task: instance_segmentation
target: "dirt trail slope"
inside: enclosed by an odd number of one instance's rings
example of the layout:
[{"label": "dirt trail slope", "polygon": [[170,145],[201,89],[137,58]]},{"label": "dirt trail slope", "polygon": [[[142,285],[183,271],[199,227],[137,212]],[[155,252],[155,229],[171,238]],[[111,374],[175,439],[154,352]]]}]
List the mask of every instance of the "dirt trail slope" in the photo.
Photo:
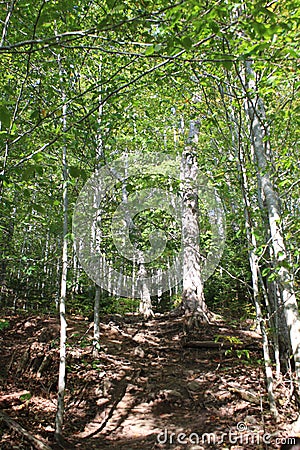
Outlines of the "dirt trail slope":
[{"label": "dirt trail slope", "polygon": [[[101,326],[101,343],[97,356],[93,355],[92,342],[92,325],[81,317],[72,317],[68,322],[68,364],[64,448],[77,449],[149,450],[154,449],[250,449],[280,448],[277,443],[286,433],[286,424],[296,417],[286,417],[291,411],[288,386],[282,380],[277,382],[276,391],[281,393],[278,403],[282,421],[276,425],[269,414],[265,388],[260,335],[248,329],[230,326],[221,321],[203,325],[200,330],[186,332],[182,319],[162,315],[142,324],[136,315],[119,316],[104,317]],[[1,355],[0,378],[1,382],[0,408],[33,436],[53,449],[60,448],[53,441],[53,426],[56,408],[56,394],[58,359],[58,341],[59,325],[56,318],[36,316],[26,317],[5,317],[10,326],[0,332]],[[29,449],[38,447],[0,416],[0,449]]]}]

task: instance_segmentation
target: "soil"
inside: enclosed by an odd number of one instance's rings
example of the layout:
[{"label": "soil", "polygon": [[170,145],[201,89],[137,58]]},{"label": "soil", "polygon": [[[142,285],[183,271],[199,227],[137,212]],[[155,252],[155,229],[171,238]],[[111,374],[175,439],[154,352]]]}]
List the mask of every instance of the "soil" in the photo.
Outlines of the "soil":
[{"label": "soil", "polygon": [[[101,319],[101,342],[96,356],[92,346],[93,324],[80,315],[68,318],[67,381],[65,404],[64,441],[58,445],[53,438],[56,409],[59,356],[59,322],[57,317],[16,315],[2,317],[10,325],[0,332],[1,353],[0,378],[0,408],[33,436],[45,443],[51,448],[132,450],[169,449],[199,450],[204,449],[274,449],[280,447],[279,443],[288,433],[289,425],[297,416],[293,401],[290,381],[282,377],[273,384],[280,416],[277,423],[270,413],[265,384],[261,338],[250,321],[238,324],[219,319],[210,324],[204,323],[199,329],[187,331],[182,318],[169,315],[157,315],[149,321],[143,321],[136,314],[106,316]],[[20,432],[0,417],[0,449],[26,449],[37,448]]]}]

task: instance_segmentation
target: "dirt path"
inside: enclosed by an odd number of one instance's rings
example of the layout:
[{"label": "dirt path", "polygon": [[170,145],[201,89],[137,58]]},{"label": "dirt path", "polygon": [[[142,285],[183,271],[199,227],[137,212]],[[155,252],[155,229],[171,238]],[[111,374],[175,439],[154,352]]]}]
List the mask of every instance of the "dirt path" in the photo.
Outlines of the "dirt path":
[{"label": "dirt path", "polygon": [[[74,317],[68,321],[68,332],[69,340],[65,428],[66,448],[77,449],[174,449],[256,449],[278,448],[275,439],[286,435],[286,424],[296,418],[286,416],[291,413],[288,387],[281,379],[276,389],[282,421],[276,425],[269,414],[265,388],[260,336],[254,331],[231,327],[220,321],[210,325],[203,325],[201,330],[185,333],[182,319],[161,316],[142,324],[136,315],[105,317],[101,326],[102,339],[98,357],[93,357],[91,344],[92,326],[83,317]],[[5,317],[10,327],[1,331],[0,408],[33,435],[47,443],[53,449],[58,448],[53,442],[53,426],[56,408],[56,391],[58,360],[58,323],[56,318],[46,317]],[[18,432],[8,428],[4,421],[0,421],[1,435],[0,441],[1,449],[34,449]]]}]

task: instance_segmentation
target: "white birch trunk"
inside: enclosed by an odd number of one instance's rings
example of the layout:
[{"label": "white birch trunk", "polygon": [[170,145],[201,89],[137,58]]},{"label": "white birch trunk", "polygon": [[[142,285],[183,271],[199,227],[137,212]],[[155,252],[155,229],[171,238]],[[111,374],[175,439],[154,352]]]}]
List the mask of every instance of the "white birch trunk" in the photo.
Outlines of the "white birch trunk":
[{"label": "white birch trunk", "polygon": [[193,121],[190,126],[189,143],[185,148],[182,154],[181,171],[182,201],[183,201],[182,212],[182,236],[183,258],[183,280],[182,307],[187,315],[198,316],[207,320],[207,314],[208,312],[204,297],[203,286],[201,278],[201,264],[199,241],[198,206],[197,187],[193,186],[198,174],[198,169],[196,152],[193,147],[192,142],[196,140],[197,135]]},{"label": "white birch trunk", "polygon": [[[231,139],[236,159],[244,206],[245,225],[247,241],[249,244],[248,248],[250,271],[251,269],[253,296],[253,300],[256,312],[256,323],[262,334],[264,359],[268,397],[271,411],[276,419],[278,415],[273,389],[273,375],[269,347],[268,335],[267,332],[259,294],[259,276],[260,272],[259,265],[259,259],[257,255],[257,244],[254,232],[255,226],[251,219],[251,207],[248,178],[245,163],[245,157],[242,142],[241,129],[239,121],[236,116],[234,108],[232,105],[228,114],[231,131]],[[223,90],[219,89],[222,97],[223,103],[226,107]],[[262,283],[262,288],[265,286]]]},{"label": "white birch trunk", "polygon": [[146,281],[142,280],[147,277],[147,271],[144,264],[144,260],[141,252],[138,263],[139,264],[138,277],[141,281],[140,286],[141,286],[140,291],[140,299],[139,312],[143,315],[145,319],[147,319],[151,316],[155,316],[152,309],[152,305],[150,293]]},{"label": "white birch trunk", "polygon": [[96,357],[98,356],[98,351],[100,336],[100,307],[101,291],[101,287],[96,284],[95,287],[94,309],[94,326],[93,347],[93,356]]},{"label": "white birch trunk", "polygon": [[[266,149],[270,151],[268,145],[266,148],[264,130],[262,119],[265,115],[263,102],[258,96],[256,92],[257,88],[255,80],[255,75],[251,61],[246,63],[246,75],[249,79],[248,88],[249,88],[246,109],[251,126],[251,140],[255,155],[257,165],[259,181],[261,185],[261,190],[264,197],[263,200],[267,211],[274,256],[274,261],[278,271],[278,278],[281,294],[282,306],[290,339],[290,343],[295,365],[296,388],[299,393],[300,371],[300,323],[297,303],[293,285],[292,277],[285,263],[287,260],[287,253],[283,236],[280,228],[281,218],[279,204],[279,197],[271,180],[266,153]],[[251,95],[254,91],[255,95]]]},{"label": "white birch trunk", "polygon": [[[240,169],[242,177],[242,188],[245,207],[244,208],[246,234],[248,242],[251,243],[249,250],[249,260],[252,276],[253,298],[255,307],[257,323],[260,329],[262,336],[264,361],[266,377],[266,381],[270,410],[276,419],[278,416],[278,412],[274,395],[273,388],[274,383],[272,370],[271,359],[269,349],[269,344],[265,321],[262,310],[261,302],[259,296],[259,268],[258,257],[256,252],[257,248],[257,244],[250,218],[249,212],[251,207],[248,195],[248,184],[244,167],[242,163]],[[239,162],[241,163],[241,157]]]},{"label": "white birch trunk", "polygon": [[[67,278],[68,256],[68,243],[67,239],[68,227],[68,193],[67,189],[68,179],[67,156],[67,150],[66,145],[64,145],[62,155],[63,179],[63,238],[62,261],[62,269],[60,291],[60,301],[59,305],[60,323],[60,358],[59,369],[58,390],[57,409],[55,423],[55,437],[58,442],[62,439],[62,431],[64,416],[65,379],[66,375],[66,341],[67,337],[66,306]],[[58,61],[60,76],[62,101],[63,105],[62,112],[63,130],[66,130],[66,115],[67,111],[66,100],[66,96],[63,88],[62,69],[60,55],[58,55]]]},{"label": "white birch trunk", "polygon": [[[94,357],[98,357],[98,351],[100,336],[100,303],[102,288],[95,283],[94,313],[94,324],[93,347],[93,353]],[[98,128],[96,138],[96,170],[100,170],[100,162],[103,155],[103,143],[101,131],[101,124],[103,112],[102,97],[99,93],[98,102],[99,100],[98,119],[97,117]],[[96,240],[96,245],[100,246],[101,236],[101,230],[100,226],[101,222],[101,214],[99,214],[98,221],[99,225],[97,227],[94,231],[94,235]],[[99,76],[101,80],[102,74],[102,61],[99,66]],[[95,196],[97,200],[99,198],[98,191]],[[98,251],[101,250],[97,247]],[[96,207],[99,205],[95,205]]]}]

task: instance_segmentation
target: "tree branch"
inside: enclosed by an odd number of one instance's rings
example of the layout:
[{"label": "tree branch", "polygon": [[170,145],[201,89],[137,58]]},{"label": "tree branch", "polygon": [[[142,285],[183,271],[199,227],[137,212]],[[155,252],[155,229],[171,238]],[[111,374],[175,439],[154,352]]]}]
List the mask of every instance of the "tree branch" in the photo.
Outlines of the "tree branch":
[{"label": "tree branch", "polygon": [[0,44],[0,49],[2,48],[5,40],[11,15],[13,11],[15,3],[15,0],[12,0],[10,7],[7,14],[6,19],[5,19],[3,28],[1,41]]}]

